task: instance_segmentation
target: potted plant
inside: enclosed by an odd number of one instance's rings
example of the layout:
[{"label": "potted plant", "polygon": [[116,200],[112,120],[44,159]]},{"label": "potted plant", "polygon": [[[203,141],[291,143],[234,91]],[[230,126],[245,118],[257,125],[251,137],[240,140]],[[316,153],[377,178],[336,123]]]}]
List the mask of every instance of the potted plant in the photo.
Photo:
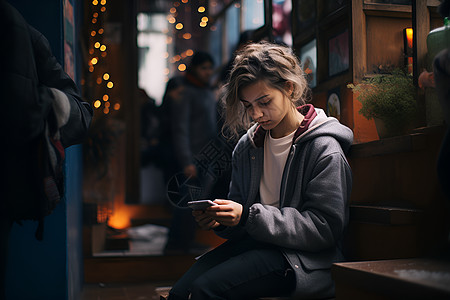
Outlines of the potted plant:
[{"label": "potted plant", "polygon": [[416,114],[417,105],[416,100],[416,90],[413,84],[413,80],[411,75],[396,68],[395,70],[385,73],[368,76],[363,79],[361,83],[355,84],[348,84],[347,87],[357,93],[357,99],[362,103],[362,107],[359,112],[367,119],[374,119],[380,139],[381,138],[404,134],[410,129]]}]

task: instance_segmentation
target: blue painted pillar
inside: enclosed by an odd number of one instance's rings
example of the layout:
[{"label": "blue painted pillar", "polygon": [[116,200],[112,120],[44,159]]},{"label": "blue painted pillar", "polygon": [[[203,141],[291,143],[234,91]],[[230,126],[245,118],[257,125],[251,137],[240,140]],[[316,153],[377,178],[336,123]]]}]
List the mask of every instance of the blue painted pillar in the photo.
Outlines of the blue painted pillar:
[{"label": "blue painted pillar", "polygon": [[[29,221],[23,222],[23,226],[16,224],[12,228],[6,277],[6,290],[7,300],[61,300],[65,299],[74,300],[80,299],[83,279],[82,236],[82,168],[81,145],[69,147],[66,151],[66,192],[65,199],[59,203],[53,213],[45,218],[44,241],[37,241],[34,236],[37,226],[37,222]],[[50,43],[53,53],[60,63],[64,66],[64,0],[6,0],[11,4],[22,14],[27,22],[45,35]],[[76,22],[77,17],[76,10],[69,6],[72,11]],[[74,53],[73,57],[76,57],[76,49],[74,44]],[[74,61],[75,71],[78,64]],[[77,1],[70,0],[69,4]]]}]

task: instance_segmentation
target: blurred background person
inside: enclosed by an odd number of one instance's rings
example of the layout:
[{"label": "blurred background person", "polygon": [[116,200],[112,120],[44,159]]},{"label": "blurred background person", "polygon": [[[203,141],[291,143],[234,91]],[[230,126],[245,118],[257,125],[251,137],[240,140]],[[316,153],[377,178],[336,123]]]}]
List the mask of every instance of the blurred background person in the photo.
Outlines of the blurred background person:
[{"label": "blurred background person", "polygon": [[[186,72],[184,87],[181,97],[173,98],[170,106],[174,152],[179,166],[186,179],[192,181],[201,192],[205,180],[195,164],[195,156],[212,140],[216,137],[217,131],[217,101],[210,85],[211,78],[213,74],[214,60],[210,54],[202,51],[197,51],[193,56]],[[195,236],[196,224],[189,209],[175,209],[170,228],[168,240],[165,250],[166,254],[183,252],[196,254],[204,251],[205,247],[194,242]],[[191,201],[207,196],[200,194],[189,195]],[[190,193],[185,190],[181,193]]]}]

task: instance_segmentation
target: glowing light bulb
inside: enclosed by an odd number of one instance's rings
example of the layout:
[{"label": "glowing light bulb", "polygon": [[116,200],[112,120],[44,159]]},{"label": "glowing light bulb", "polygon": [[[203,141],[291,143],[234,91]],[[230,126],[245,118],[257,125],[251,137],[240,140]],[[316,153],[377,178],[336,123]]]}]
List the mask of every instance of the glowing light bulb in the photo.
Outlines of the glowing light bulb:
[{"label": "glowing light bulb", "polygon": [[172,13],[172,14],[176,12],[177,11],[175,7],[171,7],[173,8],[170,8],[170,13]]},{"label": "glowing light bulb", "polygon": [[206,17],[202,17],[201,21],[204,22],[208,22],[208,17],[204,16]]},{"label": "glowing light bulb", "polygon": [[103,111],[105,113],[103,114],[108,114],[109,112],[109,108],[105,107]]},{"label": "glowing light bulb", "polygon": [[177,23],[175,27],[177,30],[181,30],[183,28],[183,24],[181,23],[178,23],[178,25]]},{"label": "glowing light bulb", "polygon": [[95,48],[99,48],[101,44],[98,42],[97,41],[94,45]]},{"label": "glowing light bulb", "polygon": [[113,82],[111,82],[111,81],[107,83],[107,87],[111,89],[114,85]]},{"label": "glowing light bulb", "polygon": [[98,17],[98,13],[96,11],[93,15],[94,18],[97,18]]},{"label": "glowing light bulb", "polygon": [[205,7],[201,6],[198,8],[198,12],[201,13],[205,12],[206,8],[205,10]]},{"label": "glowing light bulb", "polygon": [[99,34],[103,34],[104,33],[104,29],[102,28],[101,27],[98,31]]},{"label": "glowing light bulb", "polygon": [[178,66],[178,70],[182,72],[186,70],[186,65],[185,64],[181,64]]},{"label": "glowing light bulb", "polygon": [[101,0],[100,4],[101,2],[101,5],[105,5],[106,4],[106,0]]},{"label": "glowing light bulb", "polygon": [[92,3],[94,5],[98,5],[98,0],[93,0]]},{"label": "glowing light bulb", "polygon": [[186,52],[187,57],[188,56],[192,56],[193,54],[194,53],[192,49],[188,49]]},{"label": "glowing light bulb", "polygon": [[109,108],[110,106],[110,102],[106,102],[105,105],[106,108]]},{"label": "glowing light bulb", "polygon": [[101,84],[102,82],[102,78],[100,77],[98,77],[96,81],[98,83],[96,84]]},{"label": "glowing light bulb", "polygon": [[110,77],[111,76],[107,73],[104,73],[103,78],[104,80],[108,80]]},{"label": "glowing light bulb", "polygon": [[191,39],[192,35],[189,33],[184,33],[183,36],[183,38],[187,40]]},{"label": "glowing light bulb", "polygon": [[200,22],[200,27],[206,27],[207,25],[207,23],[205,22]]},{"label": "glowing light bulb", "polygon": [[109,97],[106,93],[105,96],[104,94],[102,98],[103,100],[104,101],[108,101],[109,99]]},{"label": "glowing light bulb", "polygon": [[91,31],[91,35],[93,38],[96,34],[96,31]]},{"label": "glowing light bulb", "polygon": [[99,108],[101,105],[101,101],[100,100],[96,100],[94,103],[94,107],[97,108]]},{"label": "glowing light bulb", "polygon": [[98,59],[96,58],[92,58],[91,62],[93,66],[94,65],[98,63]]},{"label": "glowing light bulb", "polygon": [[114,110],[119,110],[120,108],[120,104],[119,103],[115,103],[114,106]]},{"label": "glowing light bulb", "polygon": [[92,21],[93,25],[94,24],[97,22],[97,18],[93,18]]},{"label": "glowing light bulb", "polygon": [[103,44],[100,48],[100,52],[101,50],[102,52],[106,50],[106,46],[104,45]]},{"label": "glowing light bulb", "polygon": [[106,11],[106,7],[103,6],[101,9],[101,12],[105,12]]}]

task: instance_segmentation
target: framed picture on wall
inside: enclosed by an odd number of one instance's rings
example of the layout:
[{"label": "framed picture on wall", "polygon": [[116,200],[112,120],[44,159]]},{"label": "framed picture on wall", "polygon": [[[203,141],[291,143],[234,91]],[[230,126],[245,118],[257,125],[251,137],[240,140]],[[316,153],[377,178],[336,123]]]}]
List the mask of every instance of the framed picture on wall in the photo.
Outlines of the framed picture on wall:
[{"label": "framed picture on wall", "polygon": [[339,120],[340,120],[341,112],[340,89],[336,88],[329,91],[328,90],[327,105],[326,109],[328,117],[334,117]]},{"label": "framed picture on wall", "polygon": [[331,37],[328,41],[328,75],[333,76],[343,72],[349,69],[349,33],[347,29],[335,36]]},{"label": "framed picture on wall", "polygon": [[316,39],[314,39],[308,43],[302,47],[301,46],[300,53],[300,59],[301,65],[310,88],[314,88],[317,83],[317,47],[317,43]]}]

